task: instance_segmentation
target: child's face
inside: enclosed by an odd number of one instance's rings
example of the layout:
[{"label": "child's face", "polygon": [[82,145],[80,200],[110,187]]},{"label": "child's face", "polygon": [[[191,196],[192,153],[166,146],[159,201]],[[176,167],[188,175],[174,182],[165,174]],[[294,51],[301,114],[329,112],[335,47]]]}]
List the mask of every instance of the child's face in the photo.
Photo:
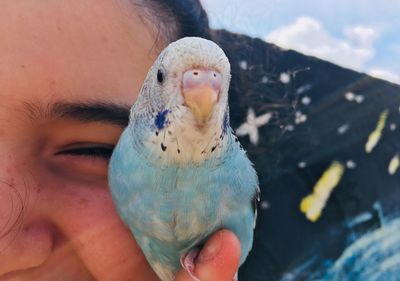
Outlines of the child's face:
[{"label": "child's face", "polygon": [[153,280],[152,272],[145,270],[148,266],[129,232],[121,223],[114,209],[107,186],[107,171],[108,157],[122,130],[123,124],[118,120],[127,120],[128,109],[135,100],[148,69],[157,55],[153,47],[154,37],[133,9],[128,11],[124,0],[37,1],[31,0],[3,0],[1,5],[0,30],[0,246],[0,280],[130,280],[138,270],[148,275],[135,280]]}]

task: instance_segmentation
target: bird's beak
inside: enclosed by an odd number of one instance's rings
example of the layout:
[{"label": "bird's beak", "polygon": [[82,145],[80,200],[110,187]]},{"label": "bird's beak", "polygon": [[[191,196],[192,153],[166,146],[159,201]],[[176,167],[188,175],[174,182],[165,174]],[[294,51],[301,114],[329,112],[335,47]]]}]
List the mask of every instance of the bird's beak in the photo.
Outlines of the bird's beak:
[{"label": "bird's beak", "polygon": [[218,99],[218,95],[219,93],[212,88],[206,85],[200,87],[194,88],[183,92],[185,103],[191,110],[196,119],[199,124],[203,124],[208,121],[212,113],[214,106]]},{"label": "bird's beak", "polygon": [[183,76],[182,87],[182,91],[185,103],[186,106],[190,108],[199,126],[204,125],[209,120],[212,115],[214,106],[218,101],[221,85],[222,78],[220,73],[216,71],[210,70],[191,69],[185,72]]}]

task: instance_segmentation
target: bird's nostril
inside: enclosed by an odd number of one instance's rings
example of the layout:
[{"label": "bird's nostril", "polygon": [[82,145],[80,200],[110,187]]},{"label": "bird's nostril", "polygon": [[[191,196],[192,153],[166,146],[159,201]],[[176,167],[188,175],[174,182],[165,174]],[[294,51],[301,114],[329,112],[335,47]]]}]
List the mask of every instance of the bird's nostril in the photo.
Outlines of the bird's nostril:
[{"label": "bird's nostril", "polygon": [[190,69],[183,74],[182,83],[183,89],[188,89],[198,87],[204,85],[208,85],[215,89],[217,91],[219,91],[221,87],[222,81],[222,76],[218,71],[205,69]]}]

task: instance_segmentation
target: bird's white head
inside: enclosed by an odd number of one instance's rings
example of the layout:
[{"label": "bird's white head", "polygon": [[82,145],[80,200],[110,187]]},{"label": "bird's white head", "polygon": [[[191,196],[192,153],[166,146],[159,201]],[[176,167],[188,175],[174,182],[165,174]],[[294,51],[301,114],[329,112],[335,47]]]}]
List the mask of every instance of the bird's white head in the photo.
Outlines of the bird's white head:
[{"label": "bird's white head", "polygon": [[[154,131],[154,135],[149,142],[158,145],[158,136],[162,135],[161,151],[166,152],[169,148],[168,156],[177,159],[181,162],[203,160],[208,144],[213,143],[212,138],[221,139],[221,135],[225,133],[229,125],[228,118],[228,92],[230,80],[230,65],[228,59],[221,48],[212,41],[195,37],[185,37],[170,44],[163,50],[149,71],[138,98],[131,111],[130,123],[138,125],[141,121],[146,127],[140,129]],[[198,155],[192,157],[187,154]]]}]

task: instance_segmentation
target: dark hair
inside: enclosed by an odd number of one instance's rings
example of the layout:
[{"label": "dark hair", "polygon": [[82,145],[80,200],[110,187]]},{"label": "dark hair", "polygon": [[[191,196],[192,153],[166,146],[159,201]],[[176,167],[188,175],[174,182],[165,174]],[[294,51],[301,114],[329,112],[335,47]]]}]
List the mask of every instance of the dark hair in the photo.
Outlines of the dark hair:
[{"label": "dark hair", "polygon": [[139,6],[139,10],[144,14],[144,19],[151,24],[157,37],[158,43],[161,39],[164,44],[169,43],[183,37],[192,36],[202,37],[208,39],[210,38],[210,32],[207,14],[203,8],[199,0],[131,0],[135,6]]},{"label": "dark hair", "polygon": [[205,38],[209,38],[210,36],[208,17],[199,0],[179,0],[165,1],[160,1],[165,4],[169,4],[170,11],[174,14],[180,28],[179,33],[180,37],[191,36],[196,36]]}]

